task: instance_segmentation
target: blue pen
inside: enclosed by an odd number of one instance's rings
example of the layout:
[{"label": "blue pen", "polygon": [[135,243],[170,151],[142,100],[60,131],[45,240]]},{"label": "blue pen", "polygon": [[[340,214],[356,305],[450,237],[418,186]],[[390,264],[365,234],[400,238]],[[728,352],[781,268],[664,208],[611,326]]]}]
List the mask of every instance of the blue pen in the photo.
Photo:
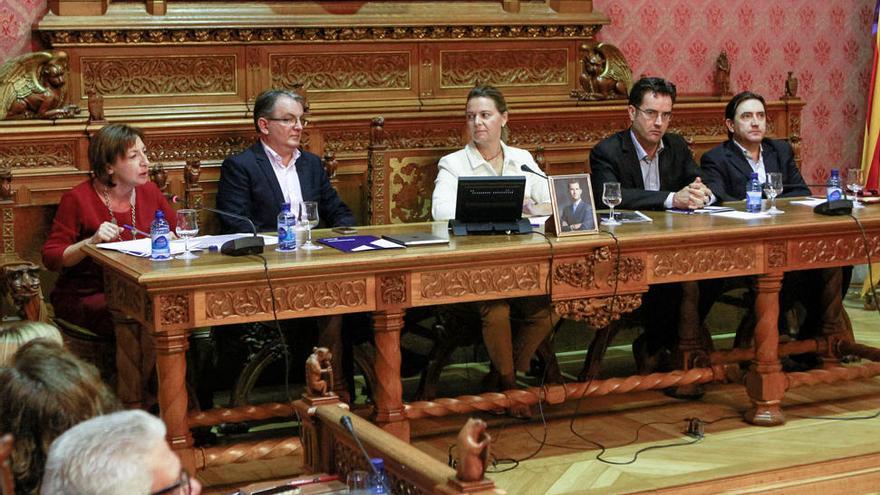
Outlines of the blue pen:
[{"label": "blue pen", "polygon": [[123,227],[133,232],[133,234],[138,234],[143,236],[149,239],[150,235],[149,234],[142,231],[138,229],[137,228],[127,224],[126,223]]}]

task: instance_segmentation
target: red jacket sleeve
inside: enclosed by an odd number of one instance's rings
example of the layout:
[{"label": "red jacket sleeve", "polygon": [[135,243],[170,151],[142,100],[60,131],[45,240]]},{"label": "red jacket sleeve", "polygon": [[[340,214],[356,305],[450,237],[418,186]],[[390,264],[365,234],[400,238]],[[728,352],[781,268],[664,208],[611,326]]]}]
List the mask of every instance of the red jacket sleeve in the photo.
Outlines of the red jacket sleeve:
[{"label": "red jacket sleeve", "polygon": [[63,195],[60,202],[47,239],[42,250],[42,257],[45,267],[52,271],[62,271],[62,258],[64,250],[71,245],[82,239],[82,228],[81,215],[82,209],[79,199],[74,191],[69,191]]}]

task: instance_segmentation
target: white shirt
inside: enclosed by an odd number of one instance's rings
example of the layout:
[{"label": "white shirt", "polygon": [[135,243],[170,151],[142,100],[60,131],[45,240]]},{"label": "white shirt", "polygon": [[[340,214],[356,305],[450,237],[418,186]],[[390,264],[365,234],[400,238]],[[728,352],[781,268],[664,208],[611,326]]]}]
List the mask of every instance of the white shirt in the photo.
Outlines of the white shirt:
[{"label": "white shirt", "polygon": [[282,159],[280,155],[270,148],[266,143],[261,140],[262,145],[272,167],[284,197],[284,202],[290,203],[292,210],[297,204],[302,203],[303,199],[299,180],[295,165],[296,160],[300,157],[301,153],[298,148],[296,149],[290,162],[286,164],[282,163]]},{"label": "white shirt", "polygon": [[[473,143],[469,143],[465,148],[445,156],[438,163],[438,172],[432,197],[432,215],[434,220],[443,221],[455,218],[457,197],[458,176],[498,176],[491,164],[482,157]],[[550,191],[547,179],[521,170],[521,166],[525,164],[538,173],[544,174],[527,150],[508,146],[501,142],[504,158],[501,176],[526,176],[525,199],[537,204],[550,203]]]},{"label": "white shirt", "polygon": [[[630,130],[631,139],[634,144],[641,168],[644,186],[644,190],[656,191],[660,191],[659,162],[660,153],[664,148],[664,144],[662,138],[652,160],[639,142],[632,130]],[[668,195],[664,202],[664,207],[668,209],[673,207],[673,202],[674,192]]]},{"label": "white shirt", "polygon": [[750,152],[745,149],[742,145],[735,140],[732,140],[734,143],[744,155],[752,170],[758,174],[759,180],[762,183],[766,182],[766,171],[763,159],[763,151],[761,146],[759,146],[759,152],[757,161],[753,159]]}]

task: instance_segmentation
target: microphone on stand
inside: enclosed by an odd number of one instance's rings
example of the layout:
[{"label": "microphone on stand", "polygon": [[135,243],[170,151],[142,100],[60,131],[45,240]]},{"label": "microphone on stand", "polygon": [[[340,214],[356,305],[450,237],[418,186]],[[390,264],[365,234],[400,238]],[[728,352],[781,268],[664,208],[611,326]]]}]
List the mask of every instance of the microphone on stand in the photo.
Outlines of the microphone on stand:
[{"label": "microphone on stand", "polygon": [[[246,255],[259,254],[264,252],[265,240],[257,234],[256,228],[252,220],[245,216],[230,212],[209,207],[203,206],[195,209],[209,211],[221,215],[245,221],[250,226],[253,235],[248,237],[240,237],[224,242],[220,248],[220,253],[231,256],[242,256]],[[170,195],[166,194],[165,196],[171,204],[183,203],[177,195]]]},{"label": "microphone on stand", "polygon": [[387,494],[393,494],[387,482],[386,478],[380,476],[378,471],[374,464],[372,459],[367,452],[355,430],[350,416],[345,415],[340,417],[339,422],[351,435],[356,442],[367,462],[375,478],[381,482]]},{"label": "microphone on stand", "polygon": [[545,179],[549,179],[549,177],[542,173],[538,172],[534,170],[526,164],[522,164],[520,168],[521,171],[531,173]]}]

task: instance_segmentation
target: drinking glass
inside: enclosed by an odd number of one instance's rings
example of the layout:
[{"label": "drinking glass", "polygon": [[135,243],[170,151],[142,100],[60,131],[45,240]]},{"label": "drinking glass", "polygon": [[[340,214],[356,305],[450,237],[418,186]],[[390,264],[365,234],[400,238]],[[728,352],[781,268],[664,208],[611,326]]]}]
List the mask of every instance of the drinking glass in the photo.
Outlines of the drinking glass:
[{"label": "drinking glass", "polygon": [[601,222],[603,225],[610,226],[621,225],[621,222],[614,219],[614,207],[621,203],[622,199],[620,183],[616,182],[603,183],[603,192],[602,199],[604,204],[607,205],[610,209],[609,217]]},{"label": "drinking glass", "polygon": [[858,201],[858,194],[863,189],[862,180],[862,171],[858,168],[851,168],[847,170],[847,188],[852,192],[853,200],[853,209],[864,208],[864,205]]},{"label": "drinking glass", "polygon": [[767,211],[768,214],[773,215],[783,214],[785,212],[776,207],[776,198],[783,190],[782,174],[779,172],[770,172],[766,174],[766,181],[764,185],[765,192],[770,200],[771,206]]},{"label": "drinking glass", "polygon": [[183,253],[175,256],[175,259],[189,260],[198,258],[199,256],[189,251],[189,239],[197,234],[199,229],[198,222],[198,211],[194,209],[181,209],[177,211],[177,217],[176,234],[184,240],[185,249]]},{"label": "drinking glass", "polygon": [[353,493],[367,493],[370,486],[371,475],[367,471],[359,470],[354,470],[349,472],[346,478],[346,483],[350,492]]},{"label": "drinking glass", "polygon": [[301,203],[301,209],[299,219],[302,225],[306,228],[307,234],[307,241],[300,247],[305,250],[315,250],[322,249],[322,246],[312,243],[312,229],[319,224],[319,212],[317,202],[311,201],[305,201]]}]

